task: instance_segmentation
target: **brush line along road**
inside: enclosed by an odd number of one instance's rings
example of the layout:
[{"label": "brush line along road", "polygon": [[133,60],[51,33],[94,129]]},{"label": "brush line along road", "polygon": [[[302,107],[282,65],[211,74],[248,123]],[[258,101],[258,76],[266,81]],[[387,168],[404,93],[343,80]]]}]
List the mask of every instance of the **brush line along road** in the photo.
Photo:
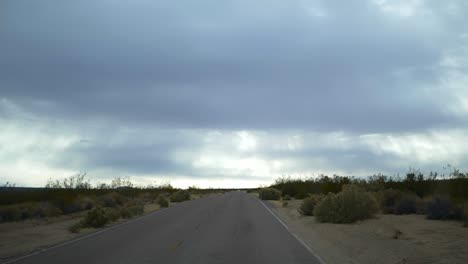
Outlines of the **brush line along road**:
[{"label": "brush line along road", "polygon": [[32,264],[89,264],[93,263],[106,264],[131,263],[198,263],[202,264],[217,263],[233,263],[237,264],[246,263],[320,263],[316,257],[278,221],[260,201],[252,195],[242,192],[231,192],[220,195],[213,195],[209,197],[186,202],[177,205],[141,218],[130,223],[63,245],[18,260],[11,263]]}]

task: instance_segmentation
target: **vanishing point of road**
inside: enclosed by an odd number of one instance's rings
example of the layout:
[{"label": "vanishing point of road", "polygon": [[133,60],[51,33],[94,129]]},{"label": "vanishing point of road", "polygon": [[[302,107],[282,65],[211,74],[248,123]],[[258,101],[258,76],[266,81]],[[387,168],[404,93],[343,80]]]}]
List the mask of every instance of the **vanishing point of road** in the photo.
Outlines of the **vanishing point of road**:
[{"label": "vanishing point of road", "polygon": [[270,264],[281,263],[321,263],[291,232],[254,196],[243,192],[231,192],[220,195],[214,195],[204,198],[181,203],[167,209],[161,210],[126,224],[88,236],[70,243],[66,243],[12,262],[20,264],[76,264],[163,263],[189,263],[199,264],[222,263],[244,264],[251,263],[266,263]]}]

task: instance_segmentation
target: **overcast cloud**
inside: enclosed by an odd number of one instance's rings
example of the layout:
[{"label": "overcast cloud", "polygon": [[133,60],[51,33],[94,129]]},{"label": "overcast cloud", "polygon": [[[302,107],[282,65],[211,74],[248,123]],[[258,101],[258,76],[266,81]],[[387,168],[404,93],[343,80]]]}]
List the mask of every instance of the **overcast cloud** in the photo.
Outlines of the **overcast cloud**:
[{"label": "overcast cloud", "polygon": [[20,185],[43,186],[49,177],[63,177],[85,170],[94,182],[104,181],[116,176],[130,176],[141,184],[168,181],[177,186],[256,186],[270,183],[280,175],[307,176],[328,173],[365,176],[380,172],[389,174],[404,173],[410,165],[425,170],[439,170],[448,163],[468,170],[468,4],[463,0],[438,1],[434,0],[272,1],[261,0],[229,1],[57,1],[4,0],[0,2],[0,182],[11,181]]}]

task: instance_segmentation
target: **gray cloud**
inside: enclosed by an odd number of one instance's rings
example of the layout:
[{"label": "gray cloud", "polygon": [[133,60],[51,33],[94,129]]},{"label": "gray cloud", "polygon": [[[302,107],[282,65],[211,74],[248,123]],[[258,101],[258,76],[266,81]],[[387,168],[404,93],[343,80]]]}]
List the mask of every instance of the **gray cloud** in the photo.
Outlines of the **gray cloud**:
[{"label": "gray cloud", "polygon": [[[420,83],[432,83],[438,75],[427,65],[436,65],[441,58],[443,49],[454,46],[453,41],[461,29],[458,25],[465,13],[449,16],[442,11],[434,15],[400,19],[383,14],[376,5],[367,1],[327,2],[316,1],[258,2],[244,1],[222,4],[216,1],[195,4],[190,2],[168,3],[145,1],[134,3],[99,1],[68,3],[46,2],[31,8],[21,1],[6,1],[2,13],[0,32],[0,49],[3,58],[0,64],[1,94],[31,108],[36,112],[61,118],[75,118],[80,120],[94,116],[125,122],[136,122],[190,128],[263,129],[308,128],[327,130],[349,130],[365,132],[401,131],[439,126],[448,122],[454,124],[460,120],[442,111],[431,99],[418,96],[418,89],[400,81],[393,73],[400,70],[413,69],[411,79]],[[324,7],[328,17],[314,17],[307,10],[316,6]],[[436,11],[437,5],[431,2],[428,6]]]},{"label": "gray cloud", "polygon": [[[468,51],[468,4],[462,0],[441,1],[429,0],[420,2],[356,0],[352,1],[214,1],[65,1],[47,0],[39,2],[8,0],[0,2],[0,121],[12,128],[3,132],[4,136],[18,141],[24,133],[29,140],[24,148],[0,150],[0,157],[39,163],[51,168],[99,171],[103,169],[138,175],[167,175],[171,177],[265,179],[265,173],[337,169],[348,172],[391,171],[414,164],[432,168],[433,157],[423,155],[417,149],[432,150],[426,146],[453,154],[456,161],[466,160],[466,153],[440,147],[464,138],[459,135],[450,142],[441,136],[414,142],[406,138],[407,134],[425,136],[433,131],[467,129],[468,113],[468,94],[464,91],[468,61],[461,59]],[[242,129],[255,136],[256,148],[239,149],[238,133]],[[392,138],[388,142],[395,150],[369,144],[361,137],[371,134]],[[300,149],[283,148],[293,133],[305,136]],[[346,141],[325,136],[336,132],[344,133]],[[283,167],[273,169],[275,161],[284,162]],[[47,141],[55,145],[47,156]],[[314,144],[315,140],[329,140],[329,144]],[[440,160],[447,161],[449,156],[440,156]],[[15,168],[24,168],[19,161]],[[64,137],[64,143],[55,137]],[[283,147],[273,148],[276,143]]]}]

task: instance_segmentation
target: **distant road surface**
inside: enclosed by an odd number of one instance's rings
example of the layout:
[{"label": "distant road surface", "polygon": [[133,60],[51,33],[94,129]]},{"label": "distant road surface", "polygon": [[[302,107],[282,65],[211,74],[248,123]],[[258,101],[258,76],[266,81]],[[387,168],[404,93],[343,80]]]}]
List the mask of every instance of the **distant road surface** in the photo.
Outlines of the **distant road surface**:
[{"label": "distant road surface", "polygon": [[185,202],[157,212],[122,226],[93,235],[72,243],[65,244],[19,260],[11,263],[32,264],[77,264],[162,263],[195,263],[199,264],[222,263],[244,264],[249,263],[287,264],[298,263],[320,263],[309,250],[285,228],[258,199],[251,195],[243,192],[232,192],[221,195],[214,195],[206,198]]}]

